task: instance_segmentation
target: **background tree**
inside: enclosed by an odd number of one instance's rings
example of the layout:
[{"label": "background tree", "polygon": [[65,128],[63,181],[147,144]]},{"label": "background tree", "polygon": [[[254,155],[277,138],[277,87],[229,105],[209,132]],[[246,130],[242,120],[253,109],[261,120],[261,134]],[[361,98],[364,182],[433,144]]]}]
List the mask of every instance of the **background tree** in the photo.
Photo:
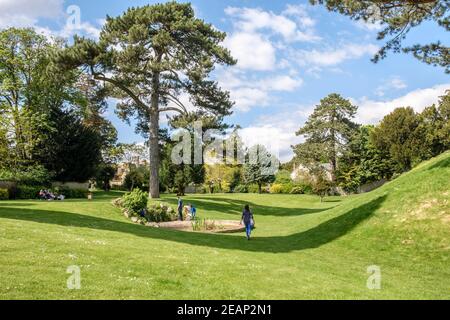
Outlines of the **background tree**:
[{"label": "background tree", "polygon": [[163,4],[151,5],[129,9],[122,15],[116,18],[108,17],[98,42],[82,38],[75,38],[74,45],[58,55],[57,62],[69,68],[81,67],[96,80],[108,83],[112,88],[111,95],[123,100],[117,106],[119,116],[128,122],[134,116],[138,121],[137,131],[149,139],[150,155],[150,195],[154,198],[159,197],[159,169],[160,165],[159,144],[159,119],[162,112],[187,113],[187,108],[179,98],[182,93],[186,94],[194,106],[212,115],[220,116],[230,114],[232,105],[229,99],[229,93],[221,90],[215,81],[208,80],[208,76],[216,64],[230,65],[235,63],[228,50],[220,45],[226,35],[196,17],[190,4],[181,4],[173,2]]},{"label": "background tree", "polygon": [[94,130],[84,125],[81,118],[73,111],[65,111],[59,110],[53,110],[50,117],[51,129],[41,132],[44,137],[36,147],[35,156],[36,160],[51,172],[55,173],[55,179],[64,182],[68,181],[85,182],[91,178],[95,177],[97,167],[101,162],[101,136]]},{"label": "background tree", "polygon": [[250,184],[254,183],[258,185],[258,192],[262,194],[262,185],[268,183],[272,183],[275,179],[275,174],[279,167],[279,160],[274,157],[263,145],[255,145],[249,149],[246,156],[247,160],[243,167],[243,174],[244,180],[246,184]]},{"label": "background tree", "polygon": [[449,16],[450,4],[448,0],[309,0],[313,4],[322,4],[329,10],[349,16],[353,19],[371,23],[381,23],[385,28],[378,33],[378,40],[384,40],[389,36],[393,36],[384,45],[374,57],[372,61],[376,62],[386,57],[388,51],[412,53],[418,59],[428,64],[437,65],[444,67],[446,72],[450,73],[450,48],[439,41],[427,44],[417,44],[409,47],[403,48],[402,43],[410,30],[425,21],[435,21],[439,26],[443,27],[446,31],[450,31]]},{"label": "background tree", "polygon": [[396,166],[396,172],[404,172],[411,169],[416,158],[420,156],[416,151],[424,147],[421,138],[414,134],[419,124],[419,119],[413,109],[409,107],[405,108],[398,108],[384,117],[380,123],[371,134],[371,138],[376,147],[379,149],[388,151]]},{"label": "background tree", "polygon": [[338,156],[345,150],[350,139],[358,126],[352,122],[358,108],[353,105],[347,100],[343,98],[338,94],[333,93],[322,99],[308,119],[305,124],[296,134],[305,136],[306,140],[304,143],[294,146],[294,150],[299,161],[308,166],[313,165],[315,168],[317,163],[322,162],[329,162],[331,169],[331,176],[333,184],[336,180],[336,173]]},{"label": "background tree", "polygon": [[376,148],[370,138],[371,133],[376,129],[371,125],[360,126],[358,131],[352,137],[346,150],[339,159],[337,178],[339,186],[349,192],[355,192],[361,185],[372,182],[378,181],[382,179],[389,179],[395,171],[393,162],[390,157],[389,152]]}]

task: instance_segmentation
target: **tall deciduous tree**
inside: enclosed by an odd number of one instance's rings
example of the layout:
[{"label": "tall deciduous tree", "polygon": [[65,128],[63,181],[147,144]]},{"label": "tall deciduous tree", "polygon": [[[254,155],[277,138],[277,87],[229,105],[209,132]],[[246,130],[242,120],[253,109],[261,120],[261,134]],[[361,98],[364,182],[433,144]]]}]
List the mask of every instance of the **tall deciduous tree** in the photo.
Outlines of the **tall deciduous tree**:
[{"label": "tall deciduous tree", "polygon": [[439,41],[427,44],[417,44],[409,47],[403,48],[402,43],[410,30],[425,21],[433,20],[447,31],[450,31],[449,15],[450,3],[448,0],[309,0],[314,4],[323,4],[329,10],[349,16],[353,19],[360,20],[371,23],[381,23],[385,28],[378,33],[378,39],[383,40],[390,36],[392,36],[379,51],[373,59],[374,63],[384,58],[389,50],[396,52],[402,51],[413,54],[416,58],[428,64],[437,65],[444,67],[446,72],[450,73],[450,48],[446,44]]},{"label": "tall deciduous tree", "polygon": [[358,126],[352,121],[357,111],[357,106],[352,105],[351,102],[343,98],[338,94],[333,93],[322,99],[308,119],[305,124],[296,134],[305,136],[306,141],[293,147],[298,159],[305,164],[312,164],[312,167],[317,167],[317,162],[329,162],[331,169],[332,182],[335,182],[338,156],[345,150],[350,139]]},{"label": "tall deciduous tree", "polygon": [[247,156],[247,160],[243,167],[243,176],[245,183],[249,184],[254,183],[258,185],[258,192],[262,194],[262,185],[265,183],[272,183],[275,179],[275,175],[279,167],[279,160],[273,155],[262,145],[255,145],[248,150]]},{"label": "tall deciduous tree", "polygon": [[415,133],[419,125],[419,118],[416,114],[413,109],[409,107],[405,108],[401,107],[396,109],[384,117],[380,124],[375,129],[371,134],[371,139],[377,148],[381,150],[385,150],[389,152],[391,157],[395,162],[396,166],[396,171],[401,173],[410,170],[417,157],[421,156],[417,151],[423,147],[423,142],[422,137],[417,136]]},{"label": "tall deciduous tree", "polygon": [[209,114],[219,116],[228,115],[232,106],[228,92],[222,91],[216,82],[207,78],[216,64],[229,65],[235,63],[228,50],[219,44],[225,39],[225,33],[219,31],[212,26],[197,18],[190,4],[181,4],[173,2],[163,4],[151,5],[135,8],[131,8],[117,18],[108,17],[98,42],[82,38],[75,38],[74,45],[58,55],[56,60],[67,67],[75,68],[80,67],[87,71],[95,80],[104,82],[110,85],[112,89],[111,95],[122,100],[117,106],[118,115],[126,121],[135,116],[138,121],[137,131],[149,138],[150,156],[150,195],[154,198],[159,197],[159,181],[158,174],[160,161],[159,148],[159,116],[164,112],[187,113],[187,107],[179,96],[186,94],[194,106]]}]

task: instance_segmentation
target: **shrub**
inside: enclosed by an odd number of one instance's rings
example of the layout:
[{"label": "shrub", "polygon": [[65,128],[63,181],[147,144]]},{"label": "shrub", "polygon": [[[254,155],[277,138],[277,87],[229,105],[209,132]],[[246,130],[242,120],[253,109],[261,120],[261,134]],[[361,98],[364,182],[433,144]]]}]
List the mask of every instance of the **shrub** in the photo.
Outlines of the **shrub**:
[{"label": "shrub", "polygon": [[37,186],[19,185],[15,191],[15,193],[14,198],[19,199],[25,200],[32,199],[37,199],[39,195],[40,190],[45,188],[41,186]]},{"label": "shrub", "polygon": [[281,184],[276,183],[274,184],[270,187],[270,193],[275,194],[279,194],[283,192],[283,185]]},{"label": "shrub", "polygon": [[170,206],[166,204],[161,203],[159,204],[155,204],[148,207],[145,215],[145,219],[148,221],[153,222],[162,222],[173,221],[177,219],[177,213]]},{"label": "shrub", "polygon": [[311,184],[307,183],[296,183],[294,184],[293,184],[291,189],[289,193],[292,194],[313,194],[313,190]]},{"label": "shrub", "polygon": [[123,196],[123,204],[124,208],[128,210],[132,214],[138,214],[139,212],[147,207],[148,200],[148,196],[147,193],[139,189],[134,189],[134,190],[128,193]]},{"label": "shrub", "polygon": [[65,187],[58,187],[54,189],[54,193],[59,194],[61,194],[65,196],[65,198],[72,199],[77,199],[86,198],[88,193],[87,190],[81,189],[72,189]]},{"label": "shrub", "polygon": [[234,188],[233,192],[236,193],[248,193],[248,189],[246,185],[238,185]]},{"label": "shrub", "polygon": [[256,184],[251,184],[247,186],[247,189],[249,193],[259,193],[258,185]]},{"label": "shrub", "polygon": [[226,181],[222,181],[221,184],[221,189],[223,193],[230,193],[231,191],[230,183]]},{"label": "shrub", "polygon": [[293,194],[304,194],[305,192],[304,193],[304,188],[300,186],[296,186],[294,187],[293,187],[290,193]]},{"label": "shrub", "polygon": [[9,198],[9,194],[8,189],[6,189],[0,188],[0,200],[8,200]]},{"label": "shrub", "polygon": [[0,180],[5,180],[14,181],[20,184],[28,186],[36,186],[49,185],[51,180],[52,176],[43,166],[38,165],[36,166],[31,166],[23,169],[13,170],[14,171],[8,170],[0,170]]}]

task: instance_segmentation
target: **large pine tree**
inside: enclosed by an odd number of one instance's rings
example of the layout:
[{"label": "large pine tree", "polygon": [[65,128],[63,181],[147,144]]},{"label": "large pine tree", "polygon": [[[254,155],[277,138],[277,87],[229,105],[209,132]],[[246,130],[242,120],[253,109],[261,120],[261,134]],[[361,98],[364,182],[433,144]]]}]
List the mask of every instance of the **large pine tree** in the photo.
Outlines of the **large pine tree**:
[{"label": "large pine tree", "polygon": [[235,63],[228,50],[220,45],[226,35],[196,17],[190,4],[170,3],[151,5],[129,9],[119,17],[114,18],[108,17],[98,42],[82,38],[75,38],[74,45],[58,55],[56,60],[63,66],[70,68],[82,68],[96,80],[109,84],[111,88],[110,95],[122,100],[117,106],[118,116],[127,121],[134,117],[138,120],[137,131],[149,139],[150,153],[150,195],[154,198],[159,197],[159,172],[160,158],[158,145],[159,139],[159,117],[162,112],[188,113],[187,107],[179,97],[183,94],[187,95],[194,106],[211,115],[222,116],[230,114],[232,105],[228,92],[221,90],[216,82],[209,79],[209,75],[216,64],[230,65]]},{"label": "large pine tree", "polygon": [[296,134],[306,137],[306,141],[298,145],[294,146],[294,150],[300,161],[306,164],[311,164],[316,165],[322,162],[329,162],[331,169],[332,182],[335,182],[336,178],[337,159],[347,145],[357,126],[352,120],[358,108],[338,94],[334,93],[322,99],[308,119],[305,124]]}]

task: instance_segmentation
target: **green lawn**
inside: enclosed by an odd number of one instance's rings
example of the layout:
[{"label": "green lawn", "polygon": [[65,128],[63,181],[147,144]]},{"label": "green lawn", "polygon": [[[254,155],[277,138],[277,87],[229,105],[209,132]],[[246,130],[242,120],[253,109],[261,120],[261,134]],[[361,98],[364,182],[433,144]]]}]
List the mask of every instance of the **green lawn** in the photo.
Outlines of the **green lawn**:
[{"label": "green lawn", "polygon": [[[221,219],[239,219],[243,205],[249,203],[254,212],[257,228],[251,241],[247,241],[242,234],[214,234],[190,233],[150,228],[130,223],[110,202],[119,193],[95,194],[95,201],[71,200],[62,202],[12,201],[0,202],[0,299],[87,299],[91,298],[136,299],[344,299],[425,298],[450,299],[450,153],[446,153],[371,193],[349,197],[332,197],[322,203],[315,196],[238,194],[196,195],[186,197],[184,202],[196,203],[199,217]],[[382,277],[380,290],[369,290],[366,286],[367,266],[379,265]],[[81,290],[70,290],[65,286],[69,275],[65,272],[70,264],[81,267]],[[175,196],[164,196],[163,200],[176,204]]]}]

